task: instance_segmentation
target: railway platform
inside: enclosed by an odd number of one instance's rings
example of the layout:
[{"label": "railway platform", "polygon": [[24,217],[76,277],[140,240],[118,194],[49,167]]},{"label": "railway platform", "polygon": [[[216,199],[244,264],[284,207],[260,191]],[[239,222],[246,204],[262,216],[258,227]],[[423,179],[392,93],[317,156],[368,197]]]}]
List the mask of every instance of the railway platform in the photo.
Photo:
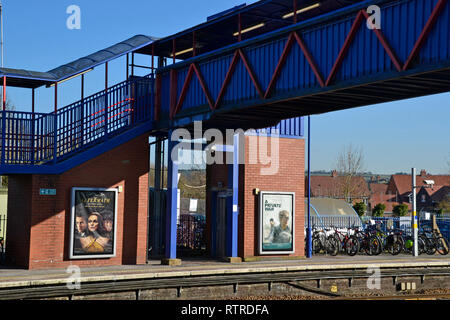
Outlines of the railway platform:
[{"label": "railway platform", "polygon": [[277,259],[237,263],[230,263],[198,258],[184,259],[181,266],[165,266],[158,260],[154,260],[145,265],[94,267],[79,268],[74,264],[66,269],[38,270],[23,270],[4,267],[0,268],[0,299],[30,299],[37,298],[92,299],[217,299],[243,296],[251,294],[293,294],[297,291],[335,296],[342,292],[360,292],[367,288],[367,283],[377,270],[380,281],[380,290],[391,293],[399,290],[401,286],[414,283],[413,289],[450,289],[450,257],[434,255],[414,257],[401,254],[395,257],[390,255],[350,257],[346,256],[315,256],[310,259],[281,260]]}]

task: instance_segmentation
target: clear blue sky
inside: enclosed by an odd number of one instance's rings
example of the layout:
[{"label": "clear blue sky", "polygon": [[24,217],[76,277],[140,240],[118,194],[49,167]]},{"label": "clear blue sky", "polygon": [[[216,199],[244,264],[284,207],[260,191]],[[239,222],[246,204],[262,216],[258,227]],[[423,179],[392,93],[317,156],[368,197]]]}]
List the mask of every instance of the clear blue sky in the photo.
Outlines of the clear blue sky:
[{"label": "clear blue sky", "polygon": [[[178,32],[205,21],[208,16],[241,4],[244,0],[198,0],[182,1],[130,0],[126,1],[90,0],[2,0],[4,11],[5,67],[47,71],[131,37],[140,34],[162,37]],[[450,158],[450,93],[432,96],[312,116],[311,136],[312,146],[312,170],[331,170],[339,149],[348,144],[363,147],[366,170],[378,173],[410,172],[411,166],[434,173],[450,173],[450,167],[446,165]],[[63,106],[79,99],[80,81],[73,80],[60,85],[58,105]],[[8,89],[8,95],[18,110],[31,111],[31,90],[19,89]],[[104,89],[104,69],[100,67],[86,75],[86,95]],[[47,112],[53,109],[53,89],[42,88],[37,90],[37,111]],[[70,30],[66,27],[67,7],[73,4],[81,7],[81,30]],[[120,59],[110,64],[110,84],[122,81],[125,74],[125,59]],[[148,61],[138,59],[136,63],[149,65]],[[256,1],[245,1],[249,4]]]}]

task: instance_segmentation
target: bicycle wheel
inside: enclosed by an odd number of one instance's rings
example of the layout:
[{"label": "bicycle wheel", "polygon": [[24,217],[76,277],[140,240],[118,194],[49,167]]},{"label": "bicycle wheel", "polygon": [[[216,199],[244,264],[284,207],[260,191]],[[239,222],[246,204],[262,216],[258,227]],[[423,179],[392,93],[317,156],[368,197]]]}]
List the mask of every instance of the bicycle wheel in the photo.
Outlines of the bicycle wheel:
[{"label": "bicycle wheel", "polygon": [[427,255],[433,255],[435,254],[437,250],[434,238],[430,238],[426,237],[424,238],[425,246],[425,251]]},{"label": "bicycle wheel", "polygon": [[439,237],[435,240],[436,248],[437,252],[442,255],[447,255],[449,252],[449,245],[447,239],[443,237]]},{"label": "bicycle wheel", "polygon": [[420,237],[419,235],[418,242],[418,253],[419,255],[422,254],[426,252],[427,244],[428,241],[427,240],[425,237]]},{"label": "bicycle wheel", "polygon": [[330,235],[327,239],[326,245],[326,249],[329,254],[333,256],[335,256],[338,254],[339,250],[339,243],[333,235]]},{"label": "bicycle wheel", "polygon": [[352,256],[356,255],[359,251],[359,241],[356,236],[353,235],[348,238],[348,239],[345,243],[345,249],[346,253],[350,256]]},{"label": "bicycle wheel", "polygon": [[312,240],[312,250],[313,254],[319,254],[322,249],[322,247],[320,239],[318,236],[314,236]]},{"label": "bicycle wheel", "polygon": [[367,251],[369,255],[378,255],[380,254],[382,250],[382,246],[381,241],[378,236],[371,236],[368,241],[368,247],[366,253]]},{"label": "bicycle wheel", "polygon": [[388,252],[392,255],[398,255],[401,251],[403,248],[403,244],[399,239],[398,237],[394,235],[390,235],[387,239],[387,246]]}]

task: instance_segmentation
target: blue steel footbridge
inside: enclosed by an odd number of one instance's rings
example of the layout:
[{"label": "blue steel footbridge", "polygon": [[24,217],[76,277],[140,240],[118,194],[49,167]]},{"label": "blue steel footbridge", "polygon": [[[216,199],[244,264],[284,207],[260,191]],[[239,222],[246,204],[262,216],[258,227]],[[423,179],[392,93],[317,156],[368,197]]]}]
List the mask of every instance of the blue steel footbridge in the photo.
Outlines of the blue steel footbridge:
[{"label": "blue steel footbridge", "polygon": [[[284,134],[300,135],[302,116],[446,92],[450,90],[450,5],[448,0],[381,0],[363,1],[333,0],[313,1],[291,0],[264,0],[248,5],[242,5],[210,17],[202,24],[161,39],[140,35],[48,72],[37,72],[13,69],[0,69],[4,92],[7,86],[23,87],[33,90],[44,85],[55,89],[55,107],[52,113],[38,113],[32,108],[31,112],[6,111],[5,94],[0,124],[2,132],[0,174],[41,173],[61,173],[142,134],[167,135],[170,130],[181,127],[192,128],[194,121],[202,121],[203,129],[214,128],[265,128],[278,126]],[[81,100],[59,109],[56,102],[58,83],[80,76],[82,83]],[[85,72],[105,64],[105,90],[84,98],[83,88]],[[108,85],[108,62],[125,54],[127,58],[126,80],[113,86]],[[133,69],[139,67],[134,62],[135,54],[148,55],[150,75],[143,77],[135,77]]]}]

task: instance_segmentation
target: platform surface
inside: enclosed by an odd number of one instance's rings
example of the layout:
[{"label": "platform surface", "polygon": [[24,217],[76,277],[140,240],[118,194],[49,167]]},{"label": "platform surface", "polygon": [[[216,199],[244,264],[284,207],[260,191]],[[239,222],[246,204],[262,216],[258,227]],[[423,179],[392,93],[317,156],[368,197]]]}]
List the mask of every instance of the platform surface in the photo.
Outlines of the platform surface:
[{"label": "platform surface", "polygon": [[[450,255],[445,256],[435,255],[431,256],[423,255],[416,257],[401,254],[397,256],[384,255],[376,256],[337,256],[333,257],[327,256],[315,256],[309,259],[282,260],[278,259],[237,263],[228,263],[210,259],[192,258],[184,258],[180,266],[171,266],[161,265],[161,260],[151,260],[145,265],[129,265],[104,267],[88,267],[80,268],[80,282],[132,280],[156,278],[203,276],[250,273],[300,271],[337,270],[337,269],[348,270],[366,269],[370,267],[391,268],[434,267],[450,267]],[[46,285],[64,284],[73,273],[66,269],[28,270],[10,268],[6,266],[0,266],[0,288]],[[76,261],[72,264],[76,267]]]}]

